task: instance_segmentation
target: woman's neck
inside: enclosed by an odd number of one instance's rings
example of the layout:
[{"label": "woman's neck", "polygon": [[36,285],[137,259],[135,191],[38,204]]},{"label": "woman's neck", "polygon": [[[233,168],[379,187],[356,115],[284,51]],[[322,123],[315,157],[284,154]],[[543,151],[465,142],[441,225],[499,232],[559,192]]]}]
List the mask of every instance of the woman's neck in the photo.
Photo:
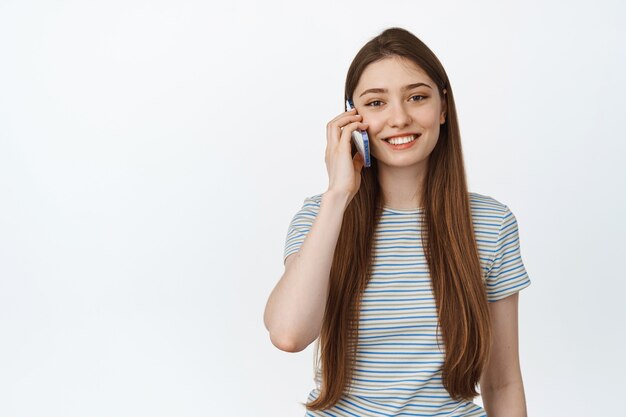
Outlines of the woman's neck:
[{"label": "woman's neck", "polygon": [[380,164],[378,168],[378,178],[383,198],[384,206],[397,209],[412,209],[421,207],[421,198],[423,186],[427,171],[426,164],[422,164],[415,166],[399,167],[387,166]]}]

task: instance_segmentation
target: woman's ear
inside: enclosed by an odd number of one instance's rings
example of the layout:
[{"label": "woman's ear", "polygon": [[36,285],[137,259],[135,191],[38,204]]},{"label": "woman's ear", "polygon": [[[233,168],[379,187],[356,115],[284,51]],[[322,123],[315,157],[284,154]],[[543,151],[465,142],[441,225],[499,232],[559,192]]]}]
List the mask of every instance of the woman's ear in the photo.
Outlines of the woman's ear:
[{"label": "woman's ear", "polygon": [[445,89],[443,89],[443,93],[442,106],[440,116],[440,124],[444,124],[446,119],[447,99],[447,90]]}]

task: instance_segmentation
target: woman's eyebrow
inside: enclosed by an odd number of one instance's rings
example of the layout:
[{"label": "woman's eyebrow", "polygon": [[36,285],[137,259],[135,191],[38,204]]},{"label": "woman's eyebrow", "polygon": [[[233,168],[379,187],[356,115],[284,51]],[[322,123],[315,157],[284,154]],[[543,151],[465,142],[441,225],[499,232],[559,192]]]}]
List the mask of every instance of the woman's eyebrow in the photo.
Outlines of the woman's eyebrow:
[{"label": "woman's eyebrow", "polygon": [[[415,83],[404,86],[402,89],[404,91],[408,90],[422,86],[424,86],[432,89],[432,87],[425,83],[420,82],[416,83]],[[362,93],[361,93],[359,97],[360,97],[368,93],[387,93],[388,91],[387,89],[381,88],[373,88],[371,89],[366,90]]]}]

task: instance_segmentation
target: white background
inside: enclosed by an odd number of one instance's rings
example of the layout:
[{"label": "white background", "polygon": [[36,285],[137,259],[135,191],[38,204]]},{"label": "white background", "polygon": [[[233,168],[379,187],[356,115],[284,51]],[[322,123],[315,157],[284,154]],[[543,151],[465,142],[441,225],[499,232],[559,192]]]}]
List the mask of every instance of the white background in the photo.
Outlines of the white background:
[{"label": "white background", "polygon": [[306,197],[325,191],[328,184],[324,159],[326,123],[343,110],[343,85],[349,64],[360,46],[389,26],[409,28],[437,54],[447,70],[456,99],[470,190],[491,196],[508,205],[518,218],[523,258],[533,284],[520,293],[520,352],[529,416],[614,416],[624,411],[624,281],[626,190],[624,115],[626,107],[625,6],[618,1],[488,2],[347,1],[343,2],[231,1],[219,4],[203,1],[1,1],[0,12],[0,416],[302,416],[302,403],[313,386],[313,345],[296,355],[279,351],[270,342],[262,320],[266,299],[283,272],[283,247],[288,224]]}]

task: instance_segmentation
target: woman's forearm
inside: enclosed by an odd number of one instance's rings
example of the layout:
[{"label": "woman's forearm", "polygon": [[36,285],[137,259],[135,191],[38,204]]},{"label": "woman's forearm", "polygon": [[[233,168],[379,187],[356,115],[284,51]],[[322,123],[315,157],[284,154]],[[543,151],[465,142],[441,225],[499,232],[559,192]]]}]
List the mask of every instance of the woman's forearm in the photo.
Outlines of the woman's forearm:
[{"label": "woman's forearm", "polygon": [[523,383],[521,380],[519,383],[514,383],[495,389],[481,389],[481,396],[484,408],[487,413],[488,417],[527,417],[527,413]]},{"label": "woman's forearm", "polygon": [[264,321],[269,332],[272,343],[280,349],[291,352],[297,352],[304,349],[318,337],[321,329],[328,295],[329,275],[339,234],[341,229],[344,213],[349,202],[349,195],[327,191],[322,197],[319,211],[299,251],[293,255],[293,261],[287,266],[283,275],[270,295],[264,313]]}]

